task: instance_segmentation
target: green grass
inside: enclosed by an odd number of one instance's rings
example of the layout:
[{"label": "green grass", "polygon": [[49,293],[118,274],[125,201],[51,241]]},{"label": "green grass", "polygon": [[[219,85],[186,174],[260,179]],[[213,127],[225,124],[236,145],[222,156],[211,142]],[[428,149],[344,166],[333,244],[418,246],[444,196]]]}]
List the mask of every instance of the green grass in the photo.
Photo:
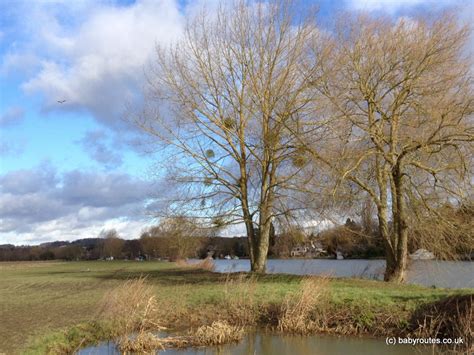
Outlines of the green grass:
[{"label": "green grass", "polygon": [[[76,325],[97,319],[99,303],[106,293],[128,279],[146,275],[149,283],[153,284],[158,299],[167,300],[172,304],[193,308],[203,306],[211,307],[223,298],[227,275],[187,268],[178,268],[175,264],[166,262],[100,261],[96,262],[36,262],[0,263],[0,352],[11,353],[20,352],[32,343],[47,336],[52,337],[59,336],[57,330],[70,329]],[[349,278],[331,280],[330,285],[332,301],[352,307],[369,307],[374,310],[378,309],[408,311],[412,310],[424,303],[434,301],[451,294],[472,293],[472,289],[460,290],[436,289],[410,285],[394,285],[381,282]],[[280,302],[288,293],[297,291],[302,277],[289,275],[258,275],[255,297],[258,303]],[[368,312],[366,321],[371,322],[370,312]]]}]

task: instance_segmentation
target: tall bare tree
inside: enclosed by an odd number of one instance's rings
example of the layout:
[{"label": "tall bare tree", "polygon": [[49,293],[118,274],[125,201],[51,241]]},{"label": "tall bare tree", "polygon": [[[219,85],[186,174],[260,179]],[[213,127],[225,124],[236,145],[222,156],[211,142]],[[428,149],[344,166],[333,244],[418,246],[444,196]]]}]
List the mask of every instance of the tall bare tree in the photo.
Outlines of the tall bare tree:
[{"label": "tall bare tree", "polygon": [[285,203],[296,189],[293,179],[305,165],[295,137],[288,128],[298,131],[300,122],[308,119],[316,92],[309,88],[309,79],[313,77],[311,70],[303,71],[303,63],[308,60],[308,45],[315,42],[320,33],[313,24],[314,19],[309,12],[299,16],[289,0],[268,3],[241,0],[221,5],[217,13],[210,15],[203,12],[187,24],[182,40],[170,48],[158,48],[156,65],[150,78],[150,104],[140,123],[143,128],[156,137],[167,147],[171,158],[167,163],[176,167],[168,177],[181,185],[179,197],[170,204],[182,214],[185,208],[188,216],[197,217],[214,216],[215,225],[243,222],[246,228],[252,272],[264,272],[269,245],[269,238],[273,219],[288,212],[290,204]]},{"label": "tall bare tree", "polygon": [[124,240],[120,238],[118,233],[114,228],[109,230],[105,230],[101,231],[99,237],[103,238],[103,251],[104,257],[108,257],[119,258],[122,252],[124,244]]},{"label": "tall bare tree", "polygon": [[170,218],[164,219],[158,226],[154,227],[150,230],[150,238],[157,240],[159,244],[158,249],[162,254],[162,256],[168,257],[172,260],[181,260],[190,257],[196,257],[196,252],[199,248],[201,241],[199,237],[203,236],[202,229],[194,220],[181,216],[177,216]]},{"label": "tall bare tree", "polygon": [[[335,119],[332,123],[334,143],[312,151],[317,160],[325,162],[337,175],[339,180],[367,193],[376,205],[380,233],[385,243],[387,266],[384,279],[401,283],[405,278],[407,266],[407,247],[409,238],[427,214],[432,214],[431,223],[438,223],[444,218],[437,210],[441,204],[463,198],[471,188],[472,143],[474,139],[473,110],[474,106],[471,67],[465,51],[469,33],[467,27],[460,27],[453,16],[446,15],[433,21],[401,19],[394,23],[390,20],[375,20],[365,16],[344,20],[332,45],[333,54],[314,81],[315,87],[325,99],[325,113]],[[430,238],[430,248],[442,252],[446,244]]]}]

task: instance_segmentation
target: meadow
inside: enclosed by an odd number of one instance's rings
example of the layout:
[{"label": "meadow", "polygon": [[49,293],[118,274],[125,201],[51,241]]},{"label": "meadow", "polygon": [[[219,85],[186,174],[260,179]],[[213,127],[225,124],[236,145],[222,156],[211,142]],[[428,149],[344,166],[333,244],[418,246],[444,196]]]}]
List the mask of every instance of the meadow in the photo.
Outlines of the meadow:
[{"label": "meadow", "polygon": [[[96,327],[95,335],[87,339],[86,343],[94,342],[100,338],[109,337],[111,333],[97,325],[103,311],[101,306],[110,293],[128,280],[144,277],[147,285],[151,287],[160,309],[161,324],[169,328],[180,329],[206,324],[217,319],[227,319],[245,325],[281,325],[275,317],[277,306],[287,302],[291,296],[300,292],[304,277],[291,275],[279,275],[219,274],[206,270],[168,262],[104,261],[84,262],[0,262],[0,353],[41,353],[53,349],[56,343],[70,343],[71,349],[85,343],[81,338],[81,331],[91,332],[91,327]],[[338,319],[332,312],[324,326],[327,331],[379,335],[389,328],[400,329],[407,325],[414,311],[424,305],[452,295],[473,294],[473,289],[458,290],[429,288],[411,285],[399,285],[375,281],[347,278],[343,279],[313,278],[313,283],[323,285],[332,309],[341,311]],[[351,329],[339,326],[344,322],[350,325]]]}]

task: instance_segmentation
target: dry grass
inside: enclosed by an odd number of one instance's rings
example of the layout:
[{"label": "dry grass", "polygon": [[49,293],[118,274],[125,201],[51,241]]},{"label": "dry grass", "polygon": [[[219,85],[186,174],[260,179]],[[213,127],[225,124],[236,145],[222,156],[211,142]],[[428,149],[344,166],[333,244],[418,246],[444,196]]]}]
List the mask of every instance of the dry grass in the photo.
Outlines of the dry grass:
[{"label": "dry grass", "polygon": [[150,353],[154,354],[158,348],[162,350],[165,348],[161,339],[157,337],[153,334],[149,332],[142,331],[134,337],[129,337],[125,336],[120,339],[118,343],[118,346],[121,352],[125,354],[132,353]]},{"label": "dry grass", "polygon": [[227,321],[215,321],[209,326],[200,326],[192,336],[192,342],[194,346],[206,346],[219,345],[233,342],[237,342],[241,340],[244,334],[244,330],[242,327],[230,325]]},{"label": "dry grass", "polygon": [[103,318],[112,322],[116,328],[118,335],[127,335],[137,331],[142,332],[149,330],[154,330],[156,331],[164,329],[157,321],[158,317],[158,306],[152,286],[146,283],[146,277],[141,277],[137,279],[128,280],[115,288],[106,295],[101,302],[100,313]]},{"label": "dry grass", "polygon": [[282,304],[278,319],[277,330],[287,333],[305,334],[314,331],[318,328],[318,323],[315,319],[314,314],[318,305],[327,300],[329,278],[309,277],[302,280],[300,290],[295,294],[290,295],[286,297]]},{"label": "dry grass", "polygon": [[449,338],[454,339],[459,338],[463,338],[462,348],[467,349],[473,349],[474,345],[474,306],[473,301],[474,295],[470,295],[454,296],[432,303],[420,307],[413,315],[410,322],[410,330],[412,335],[416,337]]},{"label": "dry grass", "polygon": [[119,350],[126,354],[130,353],[134,354],[136,353],[155,354],[157,350],[163,350],[169,348],[183,348],[200,345],[193,343],[193,338],[189,336],[178,336],[160,337],[150,332],[143,331],[133,337],[125,337],[119,340]]},{"label": "dry grass", "polygon": [[119,342],[119,349],[126,354],[129,352],[134,353],[138,352],[143,353],[154,353],[156,350],[170,348],[181,348],[220,345],[240,341],[243,337],[245,330],[241,327],[231,325],[225,321],[215,321],[209,326],[201,326],[195,332],[191,332],[185,336],[177,336],[159,337],[150,332],[142,331],[133,337],[123,337]]},{"label": "dry grass", "polygon": [[[146,277],[141,277],[137,279],[128,280],[111,291],[103,298],[101,306],[101,313],[104,319],[111,321],[113,323],[116,335],[121,336],[118,340],[118,345],[121,351],[125,353],[131,352],[152,353],[157,349],[164,349],[163,340],[157,337],[152,333],[166,329],[158,323],[159,315],[158,305],[152,285],[147,284]],[[132,337],[131,334],[137,334]]]},{"label": "dry grass", "polygon": [[[101,314],[103,318],[112,322],[116,330],[116,335],[121,336],[118,340],[119,349],[125,353],[154,353],[157,349],[174,348],[180,348],[192,346],[201,346],[216,345],[238,341],[243,337],[243,328],[232,325],[225,321],[215,321],[209,326],[201,326],[196,331],[184,336],[159,337],[155,333],[166,328],[157,323],[160,313],[153,289],[146,281],[145,276],[137,279],[129,280],[114,289],[104,297],[101,307]],[[247,281],[238,283],[248,286]]]},{"label": "dry grass", "polygon": [[195,263],[191,263],[185,260],[178,260],[175,262],[178,267],[191,268],[205,270],[213,272],[215,268],[215,266],[212,258],[207,258]]},{"label": "dry grass", "polygon": [[228,320],[235,325],[244,326],[255,325],[259,317],[259,311],[255,296],[256,291],[258,284],[255,276],[248,277],[244,274],[240,274],[236,279],[228,276],[225,282],[224,293],[224,307]]}]

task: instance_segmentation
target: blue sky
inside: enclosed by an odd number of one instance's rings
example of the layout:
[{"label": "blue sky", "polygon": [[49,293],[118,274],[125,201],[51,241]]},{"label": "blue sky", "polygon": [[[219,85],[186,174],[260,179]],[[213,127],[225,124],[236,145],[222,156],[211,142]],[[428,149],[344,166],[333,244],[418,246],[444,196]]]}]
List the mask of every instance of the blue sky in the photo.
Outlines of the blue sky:
[{"label": "blue sky", "polygon": [[[154,221],[150,217],[151,207],[147,206],[150,196],[159,195],[160,187],[152,176],[154,163],[161,157],[126,119],[139,106],[144,80],[144,70],[153,58],[153,49],[156,43],[170,43],[179,36],[185,20],[204,4],[212,8],[217,1],[137,0],[94,0],[0,0],[0,243],[33,244],[54,240],[69,240],[96,236],[103,228],[116,228],[125,239],[138,237],[142,229]],[[339,11],[367,11],[376,16],[412,16],[429,11],[436,12],[457,6],[463,20],[474,22],[471,1],[449,0],[325,0],[311,3],[320,4],[319,21],[328,26]]]}]

